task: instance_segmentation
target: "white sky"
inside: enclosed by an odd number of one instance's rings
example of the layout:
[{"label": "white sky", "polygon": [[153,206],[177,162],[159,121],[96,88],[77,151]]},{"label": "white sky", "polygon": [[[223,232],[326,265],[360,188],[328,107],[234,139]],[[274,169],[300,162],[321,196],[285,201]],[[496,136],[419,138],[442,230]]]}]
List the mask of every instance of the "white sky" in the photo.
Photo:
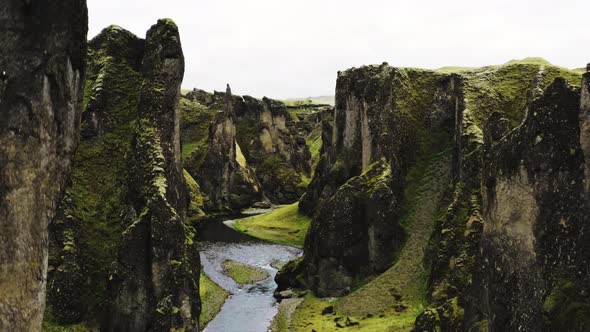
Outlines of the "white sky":
[{"label": "white sky", "polygon": [[119,0],[88,0],[90,26],[89,39],[111,24],[117,24],[143,38],[149,27],[162,17],[172,18],[179,26],[186,62],[186,68],[183,88],[197,87],[210,91],[224,89],[229,82],[234,93],[279,98],[333,95],[337,71],[360,65],[387,62],[391,65],[430,68],[446,66],[483,66],[531,56],[540,56],[557,65],[572,68],[584,67],[590,60],[590,0],[405,0]]}]

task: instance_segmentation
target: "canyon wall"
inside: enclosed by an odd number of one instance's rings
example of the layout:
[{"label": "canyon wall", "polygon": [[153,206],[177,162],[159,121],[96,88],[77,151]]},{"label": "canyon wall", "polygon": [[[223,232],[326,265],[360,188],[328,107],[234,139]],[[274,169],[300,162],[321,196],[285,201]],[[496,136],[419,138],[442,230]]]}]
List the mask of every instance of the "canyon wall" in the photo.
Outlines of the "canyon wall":
[{"label": "canyon wall", "polygon": [[[183,125],[187,129],[182,133],[192,149],[185,151],[187,158],[186,169],[199,184],[204,198],[204,209],[214,211],[236,211],[268,200],[275,204],[291,203],[298,200],[305,190],[311,171],[311,155],[305,139],[306,130],[297,124],[282,102],[266,98],[261,100],[248,96],[233,96],[228,93],[215,92],[212,94],[196,89],[186,94],[184,110],[189,123]],[[202,136],[203,126],[197,124],[197,119],[211,122],[208,136]]]},{"label": "canyon wall", "polygon": [[56,212],[56,207],[62,196],[78,141],[80,114],[82,104],[85,69],[84,55],[86,51],[87,17],[86,1],[77,0],[24,2],[16,0],[4,0],[0,6],[0,89],[0,331],[40,331],[45,306],[48,242],[47,225]]},{"label": "canyon wall", "polygon": [[339,296],[349,293],[359,280],[384,272],[395,258],[406,239],[406,225],[402,225],[402,207],[404,200],[404,178],[417,160],[442,151],[451,136],[456,110],[456,85],[454,77],[421,70],[393,68],[385,64],[379,66],[368,66],[339,73],[336,91],[336,104],[333,129],[328,122],[324,124],[322,155],[307,193],[300,202],[301,209],[315,216],[306,238],[304,262],[308,286],[322,296]]},{"label": "canyon wall", "polygon": [[[584,331],[588,326],[588,277],[587,262],[590,256],[586,217],[588,204],[585,155],[587,150],[588,74],[565,70],[538,59],[526,59],[477,69],[430,71],[382,66],[367,66],[339,73],[333,125],[323,123],[321,158],[307,192],[300,201],[300,208],[314,218],[305,241],[305,257],[280,273],[281,282],[311,289],[319,296],[343,296],[334,307],[340,313],[363,316],[392,308],[406,313],[419,303],[430,303],[415,320],[416,331],[515,330]],[[450,160],[451,176],[446,186],[416,185],[416,178],[429,178],[422,171],[430,159],[437,163],[445,158]],[[415,202],[444,207],[429,218]],[[424,281],[411,282],[402,278],[423,268]],[[440,200],[428,203],[418,198],[425,193]],[[426,231],[428,241],[415,242]],[[384,288],[399,284],[406,288]],[[362,309],[353,304],[366,302]],[[419,258],[408,264],[408,257]],[[423,253],[411,255],[408,250]]]},{"label": "canyon wall", "polygon": [[519,127],[505,135],[486,135],[482,188],[484,226],[481,245],[482,266],[474,281],[476,289],[481,289],[482,312],[488,323],[491,331],[526,330],[580,331],[588,328],[590,323],[587,317],[590,307],[587,294],[590,283],[588,265],[590,254],[588,227],[588,202],[584,189],[584,155],[580,140],[580,89],[568,85],[564,79],[558,78],[537,98],[532,101],[524,121]]},{"label": "canyon wall", "polygon": [[190,160],[187,166],[188,171],[200,186],[200,190],[208,197],[203,207],[209,210],[230,212],[247,208],[262,200],[262,189],[260,184],[236,140],[236,134],[235,115],[233,99],[229,85],[223,98],[223,111],[216,113],[209,129],[209,135],[204,147],[192,152]]},{"label": "canyon wall", "polygon": [[133,331],[181,329],[197,332],[200,307],[198,283],[200,270],[199,256],[193,241],[194,231],[186,221],[190,197],[182,165],[179,98],[184,69],[184,59],[177,26],[171,20],[163,19],[150,28],[144,41],[118,26],[107,27],[89,43],[87,91],[82,126],[82,140],[75,159],[72,179],[58,216],[52,224],[49,290],[50,323],[67,324],[83,322],[89,326],[100,325],[102,330]]}]

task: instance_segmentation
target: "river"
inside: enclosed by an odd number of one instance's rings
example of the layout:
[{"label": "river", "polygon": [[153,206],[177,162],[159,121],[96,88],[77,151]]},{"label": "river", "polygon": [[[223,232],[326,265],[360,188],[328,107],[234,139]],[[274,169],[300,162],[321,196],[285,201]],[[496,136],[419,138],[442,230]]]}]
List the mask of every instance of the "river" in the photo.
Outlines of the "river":
[{"label": "river", "polygon": [[[271,243],[256,239],[237,231],[226,225],[232,222],[209,221],[199,228],[199,246],[202,268],[209,278],[231,294],[215,318],[205,327],[204,332],[264,332],[269,331],[270,325],[278,309],[278,304],[274,298],[273,293],[277,286],[273,280],[278,270],[270,264],[277,261],[286,262],[303,254],[301,250],[293,247]],[[222,263],[227,259],[264,269],[270,274],[269,278],[253,284],[241,285],[223,273]]]}]

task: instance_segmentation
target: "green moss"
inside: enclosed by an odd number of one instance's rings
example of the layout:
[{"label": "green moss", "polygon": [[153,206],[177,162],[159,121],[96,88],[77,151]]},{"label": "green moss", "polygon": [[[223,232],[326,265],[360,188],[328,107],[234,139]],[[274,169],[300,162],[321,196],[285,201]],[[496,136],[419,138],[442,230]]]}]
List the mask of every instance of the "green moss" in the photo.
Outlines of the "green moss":
[{"label": "green moss", "polygon": [[243,153],[247,160],[250,160],[252,151],[250,151],[251,143],[255,141],[259,134],[261,125],[259,121],[252,117],[244,117],[235,122],[236,130],[236,141],[240,146]]},{"label": "green moss", "polygon": [[261,181],[263,186],[267,192],[276,190],[280,188],[285,191],[290,191],[296,193],[297,196],[301,196],[305,191],[309,182],[309,179],[297,172],[285,161],[280,156],[274,155],[261,161],[261,162],[256,168],[256,174]]},{"label": "green moss", "polygon": [[300,121],[298,115],[297,117],[298,112],[294,110],[289,110],[289,113],[291,118],[294,122],[298,122]]},{"label": "green moss", "polygon": [[587,296],[583,294],[575,282],[568,280],[561,280],[557,284],[546,298],[543,306],[545,317],[549,323],[555,330],[582,331],[586,331],[590,329],[590,301]]},{"label": "green moss", "polygon": [[[78,247],[78,260],[88,285],[71,296],[79,297],[88,308],[80,309],[92,313],[99,313],[106,300],[108,275],[111,263],[116,256],[120,245],[120,236],[124,223],[121,219],[126,210],[125,201],[126,189],[124,185],[128,182],[128,157],[131,153],[131,138],[133,131],[133,122],[139,98],[140,75],[125,63],[106,56],[101,63],[102,67],[93,67],[100,73],[91,85],[87,85],[86,90],[92,91],[85,107],[95,107],[94,103],[99,102],[100,111],[109,116],[101,115],[102,120],[100,124],[102,132],[98,137],[81,140],[73,164],[71,179],[72,184],[67,190],[67,198],[64,202],[64,222],[75,220],[85,227],[76,228],[75,236]],[[68,250],[74,241],[66,241],[64,249]],[[92,124],[83,122],[82,129],[88,128]],[[59,259],[51,261],[50,265],[59,263]]]},{"label": "green moss", "polygon": [[207,143],[209,132],[209,127],[214,118],[217,111],[209,109],[197,102],[193,102],[185,98],[180,98],[180,109],[182,128],[181,126],[182,153],[182,158],[186,160],[192,152],[198,149],[202,149]]},{"label": "green moss", "polygon": [[261,268],[247,265],[235,261],[227,260],[223,262],[224,272],[238,283],[243,284],[250,284],[258,282],[270,277],[267,271]]},{"label": "green moss", "polygon": [[[525,107],[528,101],[530,91],[536,86],[541,89],[545,89],[557,76],[566,77],[572,85],[581,85],[581,75],[576,72],[563,68],[553,66],[544,60],[537,58],[528,58],[523,60],[511,61],[503,65],[484,67],[460,73],[465,78],[464,85],[466,108],[471,110],[476,124],[480,127],[486,122],[490,114],[495,111],[501,112],[515,126],[522,122]],[[543,79],[539,81],[539,73]]]},{"label": "green moss", "polygon": [[237,220],[234,226],[237,230],[258,238],[269,241],[299,247],[303,246],[305,235],[312,219],[300,213],[298,207],[298,202],[289,205],[283,206],[264,214]]},{"label": "green moss", "polygon": [[51,306],[47,305],[45,311],[44,318],[41,329],[42,332],[98,332],[100,328],[96,327],[92,327],[84,323],[76,324],[60,324],[55,318],[53,314]]},{"label": "green moss", "polygon": [[221,309],[226,299],[230,294],[207,277],[207,275],[201,270],[199,291],[200,293],[202,307],[199,319],[200,327],[202,329],[214,318]]},{"label": "green moss", "polygon": [[278,307],[278,311],[273,320],[271,324],[271,332],[290,332],[290,320],[293,311],[300,302],[304,300],[300,299],[287,299],[280,302]]},{"label": "green moss", "polygon": [[402,224],[406,229],[409,235],[408,239],[391,268],[359,288],[347,296],[340,299],[336,304],[336,308],[342,313],[351,315],[360,316],[386,311],[400,304],[408,307],[407,311],[412,312],[416,315],[422,310],[426,299],[427,273],[423,264],[425,249],[434,226],[434,220],[440,212],[440,204],[441,194],[448,181],[449,153],[448,149],[443,151],[424,149],[429,152],[421,158],[409,172],[405,180],[406,188],[406,195],[402,209]]},{"label": "green moss", "polygon": [[204,200],[205,200],[198,184],[194,179],[187,171],[183,169],[183,174],[186,182],[189,187],[190,197],[189,207],[187,211],[187,222],[192,223],[196,222],[205,217],[205,213],[203,212],[204,204]]},{"label": "green moss", "polygon": [[323,143],[321,135],[322,131],[321,125],[316,125],[310,134],[306,138],[306,142],[310,151],[311,155],[312,165],[312,177],[319,162],[321,149]]}]

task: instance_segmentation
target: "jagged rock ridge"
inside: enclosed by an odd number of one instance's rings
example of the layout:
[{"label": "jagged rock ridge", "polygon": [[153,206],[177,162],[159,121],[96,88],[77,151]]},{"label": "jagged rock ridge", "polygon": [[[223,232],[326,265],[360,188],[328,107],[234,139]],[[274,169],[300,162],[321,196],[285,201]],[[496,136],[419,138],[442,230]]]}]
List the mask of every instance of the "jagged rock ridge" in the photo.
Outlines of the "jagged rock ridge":
[{"label": "jagged rock ridge", "polygon": [[61,212],[52,225],[52,251],[49,300],[53,317],[59,323],[74,323],[84,321],[91,325],[98,324],[105,330],[144,331],[148,329],[163,330],[181,328],[187,331],[198,331],[198,317],[200,310],[198,283],[200,270],[199,257],[193,242],[194,233],[186,221],[186,211],[190,200],[183,172],[181,154],[179,98],[184,69],[184,60],[177,27],[171,20],[163,19],[149,29],[145,41],[116,26],[107,28],[90,42],[87,90],[82,127],[82,142],[75,161],[72,183],[62,204]]},{"label": "jagged rock ridge", "polygon": [[[230,96],[226,93],[216,92],[212,94],[196,89],[187,94],[187,101],[183,111],[191,123],[186,126],[185,137],[195,149],[187,152],[187,171],[201,185],[205,200],[205,209],[214,210],[240,210],[266,198],[276,204],[291,203],[298,200],[305,190],[311,171],[311,155],[304,136],[312,130],[313,126],[304,127],[298,126],[284,104],[281,102],[266,98],[260,100],[247,96]],[[212,122],[206,139],[197,133],[201,128],[192,119],[208,119]],[[229,162],[229,172],[222,174],[210,174],[223,167]],[[221,134],[222,129],[226,131],[225,138],[225,149],[222,145],[224,141],[215,136]],[[212,150],[218,150],[218,155],[224,154],[224,158],[211,156]],[[230,143],[235,140],[235,147]],[[227,112],[231,109],[231,115]]]}]

